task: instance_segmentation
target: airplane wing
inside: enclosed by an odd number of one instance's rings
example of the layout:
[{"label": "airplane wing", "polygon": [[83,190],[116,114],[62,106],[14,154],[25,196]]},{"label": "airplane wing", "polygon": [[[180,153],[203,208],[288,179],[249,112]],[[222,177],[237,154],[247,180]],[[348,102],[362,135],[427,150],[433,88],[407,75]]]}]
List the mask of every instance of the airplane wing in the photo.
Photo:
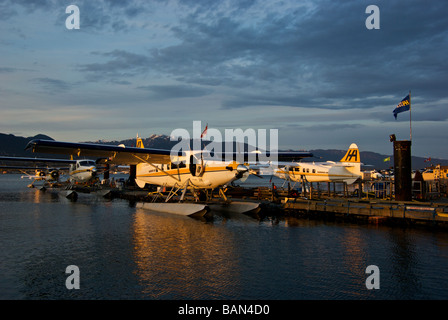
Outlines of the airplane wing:
[{"label": "airplane wing", "polygon": [[16,157],[4,156],[0,156],[0,161],[3,162],[20,162],[27,163],[31,162],[36,163],[57,163],[62,164],[73,163],[77,162],[75,160],[61,159],[40,158],[24,157]]},{"label": "airplane wing", "polygon": [[210,156],[224,160],[234,160],[255,165],[270,164],[274,162],[290,160],[291,161],[298,161],[301,159],[308,157],[312,157],[314,155],[312,153],[304,151],[291,151],[285,152],[281,151],[267,152],[256,151],[258,152],[235,152],[231,153],[227,152],[215,153],[210,152]]},{"label": "airplane wing", "polygon": [[[47,170],[50,168],[46,167],[42,167],[24,166],[8,166],[0,165],[0,169],[9,169],[26,170]],[[68,170],[68,168],[59,168],[57,169],[64,170],[64,169]]]},{"label": "airplane wing", "polygon": [[[24,157],[0,156],[0,163],[1,161],[0,168],[3,169],[8,169],[29,170],[27,169],[42,170],[54,169],[63,170],[69,170],[69,167],[62,167],[59,165],[67,165],[76,162],[75,160],[61,159],[40,158]],[[52,165],[57,164],[57,168],[50,168],[50,166],[54,166]],[[14,162],[14,165],[10,164]]]},{"label": "airplane wing", "polygon": [[[283,168],[286,167],[299,167],[301,163],[294,161],[287,162],[283,161],[274,161],[276,162],[271,162],[267,164],[259,165],[260,168],[272,166],[271,167]],[[252,165],[251,166],[252,168]]]},{"label": "airplane wing", "polygon": [[288,151],[280,152],[280,151],[276,153],[276,154],[279,161],[283,161],[288,160],[293,161],[297,161],[301,159],[309,157],[313,157],[313,154],[309,152],[305,151]]},{"label": "airplane wing", "polygon": [[[329,161],[325,162],[319,162],[313,163],[320,166],[342,167],[354,167],[354,163],[346,163],[338,162]],[[299,167],[304,164],[310,164],[310,162],[305,162],[301,163],[297,162],[283,162],[279,161],[279,162],[274,163],[271,165],[276,165],[279,167]]]},{"label": "airplane wing", "polygon": [[162,164],[168,164],[171,160],[171,151],[159,149],[129,147],[87,143],[76,143],[45,140],[36,139],[29,142],[25,149],[31,149],[33,152],[59,154],[65,154],[75,157],[79,157],[83,156],[88,157],[107,158],[106,162],[112,164],[123,164],[132,165],[147,161],[146,162]]},{"label": "airplane wing", "polygon": [[[83,156],[88,157],[107,158],[107,163],[114,164],[125,164],[130,165],[145,162],[161,164],[167,164],[171,162],[172,151],[163,149],[145,148],[129,147],[110,145],[86,143],[76,143],[45,140],[33,140],[28,143],[25,149],[30,149],[34,152],[60,154],[66,154],[75,157]],[[282,159],[292,159],[299,160],[305,157],[311,157],[312,154],[308,152],[258,152],[255,154],[246,152],[242,154],[244,159],[254,159],[258,162],[264,159],[271,160],[275,157]],[[212,152],[208,154],[213,158],[218,159],[227,160],[231,159],[236,160],[241,160],[238,153],[224,153],[215,154]],[[187,156],[186,152],[180,151],[174,156],[183,157]]]}]

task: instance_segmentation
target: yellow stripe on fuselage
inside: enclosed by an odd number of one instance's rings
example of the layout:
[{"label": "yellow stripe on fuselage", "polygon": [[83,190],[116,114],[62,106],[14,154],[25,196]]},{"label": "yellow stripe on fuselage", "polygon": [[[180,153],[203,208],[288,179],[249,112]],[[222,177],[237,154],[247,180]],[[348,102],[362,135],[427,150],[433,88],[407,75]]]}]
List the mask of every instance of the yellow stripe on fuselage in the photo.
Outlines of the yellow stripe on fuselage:
[{"label": "yellow stripe on fuselage", "polygon": [[[179,169],[175,168],[175,169],[164,170],[164,172],[160,171],[157,171],[145,173],[139,173],[138,172],[137,177],[155,177],[166,176],[170,175],[174,176],[182,174],[191,174],[191,173],[189,169],[184,167]],[[224,171],[230,171],[226,168],[231,166],[233,170],[236,170],[237,164],[228,164],[230,165],[216,167],[206,166],[204,170],[204,174],[206,173]]]},{"label": "yellow stripe on fuselage", "polygon": [[71,172],[71,174],[74,174],[86,172],[91,172],[92,169],[90,168],[88,169],[76,170]]},{"label": "yellow stripe on fuselage", "polygon": [[338,174],[320,173],[298,172],[290,173],[287,171],[282,170],[277,172],[287,174],[291,176],[303,176],[301,175],[308,176],[322,176],[326,177],[330,176],[343,177],[352,177],[352,175],[346,174]]}]

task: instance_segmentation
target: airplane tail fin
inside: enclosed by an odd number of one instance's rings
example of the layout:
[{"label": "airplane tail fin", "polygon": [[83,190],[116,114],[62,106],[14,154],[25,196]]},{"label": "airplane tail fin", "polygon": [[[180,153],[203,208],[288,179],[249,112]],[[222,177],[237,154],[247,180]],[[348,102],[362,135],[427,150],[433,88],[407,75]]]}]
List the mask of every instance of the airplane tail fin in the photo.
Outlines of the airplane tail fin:
[{"label": "airplane tail fin", "polygon": [[[144,180],[138,179],[139,175],[144,173],[142,169],[146,166],[142,163],[140,163],[136,165],[136,177],[135,181],[137,185],[141,188],[144,188],[146,183]],[[139,135],[137,133],[136,143],[136,147],[139,148],[144,148],[143,142],[141,137],[137,136]]]},{"label": "airplane tail fin", "polygon": [[144,148],[144,147],[143,143],[142,138],[137,136],[136,147],[139,148]]},{"label": "airplane tail fin", "polygon": [[353,174],[357,176],[361,176],[361,166],[359,149],[355,143],[352,143],[344,157],[340,160],[340,162],[347,163],[351,164],[345,168]]},{"label": "airplane tail fin", "polygon": [[360,163],[360,157],[359,150],[356,144],[354,143],[352,143],[349,148],[347,152],[344,157],[340,160],[340,162],[359,163]]}]

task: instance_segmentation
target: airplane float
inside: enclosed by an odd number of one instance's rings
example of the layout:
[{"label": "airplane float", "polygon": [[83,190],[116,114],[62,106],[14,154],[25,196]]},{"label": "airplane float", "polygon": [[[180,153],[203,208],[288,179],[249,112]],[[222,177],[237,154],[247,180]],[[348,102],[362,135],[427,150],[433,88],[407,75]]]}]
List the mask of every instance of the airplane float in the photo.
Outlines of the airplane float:
[{"label": "airplane float", "polygon": [[348,184],[354,183],[357,179],[361,177],[361,166],[359,149],[356,144],[352,143],[343,158],[339,162],[329,161],[325,162],[287,163],[283,163],[282,167],[274,171],[274,175],[280,178],[297,182],[344,182]]},{"label": "airplane float", "polygon": [[[197,202],[199,199],[198,192],[207,192],[207,197],[217,188],[222,198],[227,202],[224,190],[227,185],[233,181],[241,178],[250,171],[243,163],[235,161],[216,160],[219,155],[215,154],[211,157],[210,153],[203,150],[182,150],[172,154],[171,150],[150,148],[145,148],[141,138],[137,137],[136,147],[131,147],[86,143],[77,143],[43,140],[31,140],[25,148],[37,152],[63,154],[74,156],[98,157],[97,163],[114,164],[136,165],[135,183],[142,189],[146,184],[152,184],[172,189],[165,201],[165,208],[173,208],[167,202],[182,189],[182,193],[179,202],[183,202],[187,190],[191,190]],[[276,156],[299,159],[312,156],[309,152],[278,152]],[[145,203],[143,207],[148,208],[157,206],[157,210],[161,209],[159,203]],[[172,212],[187,215],[193,214],[184,206],[180,212]],[[223,156],[229,154],[222,153],[221,159],[228,159]],[[270,156],[275,155],[271,151]],[[201,208],[199,211],[204,212]],[[176,211],[179,209],[171,209]]]},{"label": "airplane float", "polygon": [[[22,170],[35,169],[36,171],[35,176],[27,175],[28,178],[34,178],[33,182],[28,186],[33,188],[36,181],[44,181],[44,185],[47,183],[51,185],[59,181],[60,174],[62,170],[68,170],[70,186],[72,186],[76,183],[85,184],[94,180],[97,176],[97,168],[94,160],[70,160],[58,159],[42,158],[20,157],[0,157],[0,161],[5,162],[13,162],[28,163],[28,165],[16,166],[2,166],[2,168],[9,169],[15,169]],[[50,168],[48,167],[34,167],[29,165],[30,162],[35,163],[62,164],[70,166],[67,167]]]}]

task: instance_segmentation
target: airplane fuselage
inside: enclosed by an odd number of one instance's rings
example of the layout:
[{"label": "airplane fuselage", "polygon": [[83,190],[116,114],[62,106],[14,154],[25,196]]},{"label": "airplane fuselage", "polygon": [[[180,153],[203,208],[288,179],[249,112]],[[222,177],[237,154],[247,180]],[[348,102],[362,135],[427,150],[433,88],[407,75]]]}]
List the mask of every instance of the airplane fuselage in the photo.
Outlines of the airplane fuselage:
[{"label": "airplane fuselage", "polygon": [[91,180],[96,177],[97,173],[95,162],[91,160],[80,160],[70,166],[69,175],[70,175],[70,179],[72,182],[85,183]]},{"label": "airplane fuselage", "polygon": [[285,177],[289,177],[293,181],[299,182],[304,180],[310,182],[346,182],[350,184],[357,180],[361,176],[355,172],[350,171],[350,168],[330,162],[326,163],[313,164],[301,163],[299,166],[287,168],[283,168],[276,171],[275,175],[285,179]]},{"label": "airplane fuselage", "polygon": [[228,163],[212,161],[204,161],[204,164],[196,164],[192,166],[188,165],[157,165],[158,169],[152,166],[144,163],[137,165],[136,181],[138,186],[143,187],[146,183],[169,187],[180,186],[189,183],[189,187],[200,189],[213,189],[227,184],[237,179],[241,178],[243,172],[247,171],[247,168],[235,162],[228,162]]},{"label": "airplane fuselage", "polygon": [[49,170],[36,170],[34,176],[29,175],[25,176],[22,176],[22,178],[26,177],[30,179],[34,179],[32,185],[37,181],[42,181],[50,183],[59,181],[59,171],[56,169],[51,169]]},{"label": "airplane fuselage", "polygon": [[314,163],[295,163],[276,170],[275,175],[283,179],[289,179],[298,182],[306,181],[311,182],[346,182],[347,184],[351,184],[361,177],[360,167],[361,167],[359,150],[356,144],[352,143],[345,155],[340,162],[331,161]]}]

